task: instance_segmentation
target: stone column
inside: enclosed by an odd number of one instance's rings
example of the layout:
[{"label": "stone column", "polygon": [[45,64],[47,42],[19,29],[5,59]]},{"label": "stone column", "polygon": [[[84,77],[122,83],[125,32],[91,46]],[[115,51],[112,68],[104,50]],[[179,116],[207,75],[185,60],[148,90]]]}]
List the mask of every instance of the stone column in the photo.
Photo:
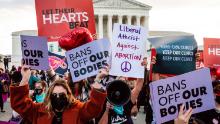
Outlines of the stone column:
[{"label": "stone column", "polygon": [[132,17],[131,15],[127,15],[127,21],[128,25],[131,25],[131,21]]},{"label": "stone column", "polygon": [[144,26],[147,28],[149,28],[149,20],[148,22],[149,18],[148,16],[145,16],[144,21]]},{"label": "stone column", "polygon": [[138,26],[142,25],[140,23],[141,16],[137,15],[139,16],[136,16],[136,25]]},{"label": "stone column", "polygon": [[103,38],[103,15],[98,15],[98,18],[99,22],[98,20],[99,28],[99,38]]},{"label": "stone column", "polygon": [[113,15],[108,15],[108,35],[110,42],[112,39],[112,19]]},{"label": "stone column", "polygon": [[121,15],[118,16],[119,21],[118,22],[119,24],[123,24],[123,16]]}]

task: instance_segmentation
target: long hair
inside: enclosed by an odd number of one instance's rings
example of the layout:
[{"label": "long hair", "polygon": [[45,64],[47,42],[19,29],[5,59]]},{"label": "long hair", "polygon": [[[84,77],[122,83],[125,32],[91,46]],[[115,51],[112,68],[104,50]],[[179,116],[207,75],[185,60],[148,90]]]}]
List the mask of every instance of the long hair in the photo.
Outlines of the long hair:
[{"label": "long hair", "polygon": [[66,108],[70,108],[71,106],[75,104],[75,99],[72,94],[70,89],[66,81],[67,80],[60,79],[53,82],[53,83],[49,88],[47,92],[46,96],[44,100],[44,104],[46,108],[46,111],[49,113],[53,112],[53,109],[51,104],[51,100],[50,98],[52,94],[55,87],[57,86],[61,86],[67,91],[67,95],[66,98],[67,96],[68,106],[67,104]]}]

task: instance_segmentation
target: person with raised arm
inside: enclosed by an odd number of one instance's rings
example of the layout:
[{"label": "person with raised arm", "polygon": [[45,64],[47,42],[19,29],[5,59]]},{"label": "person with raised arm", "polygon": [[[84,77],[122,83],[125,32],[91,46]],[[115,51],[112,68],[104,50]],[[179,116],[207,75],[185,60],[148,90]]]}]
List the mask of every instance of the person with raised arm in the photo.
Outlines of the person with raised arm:
[{"label": "person with raised arm", "polygon": [[31,73],[30,69],[26,66],[23,66],[21,70],[22,77],[22,81],[20,82],[19,86],[10,86],[11,94],[11,107],[23,117],[29,121],[33,124],[83,124],[95,117],[99,116],[99,114],[102,110],[102,107],[105,101],[106,95],[105,91],[101,88],[101,84],[95,82],[92,86],[92,88],[90,100],[85,103],[80,102],[73,97],[70,89],[66,81],[62,79],[55,80],[49,88],[46,95],[45,99],[43,103],[34,103],[29,97],[29,88],[28,83]]}]

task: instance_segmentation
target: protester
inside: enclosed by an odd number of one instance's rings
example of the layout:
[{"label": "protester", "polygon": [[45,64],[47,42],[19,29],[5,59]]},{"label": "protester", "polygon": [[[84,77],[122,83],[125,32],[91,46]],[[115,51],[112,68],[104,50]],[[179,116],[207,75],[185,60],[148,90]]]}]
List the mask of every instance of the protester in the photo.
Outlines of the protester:
[{"label": "protester", "polygon": [[[26,119],[25,118],[27,117],[23,117],[22,119],[21,115],[20,115],[15,111],[13,109],[12,114],[12,116],[10,120],[8,121],[12,123],[23,124],[32,124]],[[11,78],[11,85],[15,86],[19,86],[20,81],[21,83],[22,77],[21,72],[20,71],[16,71],[12,73]]]},{"label": "protester", "polygon": [[72,92],[74,97],[82,102],[87,102],[85,101],[89,100],[89,93],[91,89],[90,85],[88,84],[86,80],[81,80],[83,81],[76,82],[74,83],[72,88],[73,88]]},{"label": "protester", "polygon": [[8,66],[9,61],[7,57],[5,57],[3,61],[4,61],[4,64],[5,70],[9,69]]},{"label": "protester", "polygon": [[5,112],[4,109],[4,104],[2,95],[3,93],[3,86],[1,81],[0,83],[0,106],[1,112]]},{"label": "protester", "polygon": [[[73,97],[66,81],[62,79],[55,80],[51,86],[49,87],[44,103],[35,103],[29,98],[28,97],[29,90],[28,86],[28,82],[31,75],[31,71],[29,70],[27,66],[23,66],[21,71],[22,75],[22,81],[21,81],[19,86],[12,86],[10,87],[11,93],[11,104],[12,108],[16,111],[23,117],[25,117],[33,124],[48,123],[59,124],[63,123],[64,124],[82,124],[87,121],[98,116],[102,109],[103,103],[104,105],[104,100],[106,96],[105,92],[101,89],[100,90],[101,86],[99,83],[95,82],[92,86],[91,96],[89,101],[85,103],[82,103],[77,100]],[[102,73],[99,74],[102,75]]]},{"label": "protester", "polygon": [[45,71],[41,70],[39,73],[39,78],[43,81],[47,81],[47,77]]},{"label": "protester", "polygon": [[0,81],[5,82],[7,84],[9,84],[10,80],[9,76],[6,72],[5,74],[4,71],[1,67],[0,70]]},{"label": "protester", "polygon": [[13,65],[10,71],[11,72],[13,72],[17,70],[15,65]]},{"label": "protester", "polygon": [[29,83],[28,81],[30,89],[30,90],[34,90],[34,86],[36,82],[40,81],[40,80],[36,75],[36,71],[35,70],[31,70],[31,75],[29,79]]},{"label": "protester", "polygon": [[10,81],[9,76],[8,74],[4,73],[4,71],[1,67],[0,70],[0,104],[1,112],[5,112],[4,107],[4,103],[3,94],[6,98],[7,100],[7,96],[9,91],[9,87],[8,87],[10,82],[8,81]]},{"label": "protester", "polygon": [[39,81],[35,83],[35,87],[34,92],[32,96],[32,100],[37,103],[43,103],[44,100],[46,95],[46,85],[47,85],[45,81]]},{"label": "protester", "polygon": [[[99,124],[111,124],[115,123],[126,124],[133,124],[133,122],[131,116],[131,111],[133,107],[136,103],[136,101],[138,97],[140,91],[141,91],[143,84],[144,80],[142,79],[137,79],[134,87],[132,91],[131,92],[131,97],[128,103],[123,106],[122,107],[122,111],[120,113],[115,111],[116,106],[112,107],[114,106],[108,103],[107,101],[106,106],[104,113],[100,120],[99,119]],[[108,75],[108,69],[103,69],[104,72],[105,70],[105,74]],[[147,61],[143,61],[143,63],[141,64],[146,65],[147,63]],[[99,77],[99,79],[95,79],[95,80],[99,80],[105,78],[103,77]],[[120,77],[119,79],[121,79]],[[118,109],[119,111],[119,108]]]}]

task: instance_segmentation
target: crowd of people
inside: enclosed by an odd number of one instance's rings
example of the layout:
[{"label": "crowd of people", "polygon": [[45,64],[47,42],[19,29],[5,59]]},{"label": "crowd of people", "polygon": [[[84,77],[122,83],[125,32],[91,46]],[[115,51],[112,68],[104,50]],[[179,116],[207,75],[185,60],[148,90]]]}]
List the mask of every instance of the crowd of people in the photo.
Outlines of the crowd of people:
[{"label": "crowd of people", "polygon": [[[12,118],[8,121],[17,123],[30,124],[50,123],[55,124],[129,124],[133,124],[133,119],[135,119],[140,109],[140,106],[144,106],[144,112],[146,116],[145,121],[146,124],[152,124],[156,123],[151,103],[149,85],[153,81],[167,77],[159,74],[153,74],[153,79],[149,80],[149,70],[147,70],[147,61],[145,57],[142,63],[145,68],[145,75],[144,79],[137,79],[122,77],[110,76],[108,73],[109,67],[102,68],[97,75],[77,82],[73,82],[70,73],[66,72],[63,76],[56,74],[54,70],[51,68],[47,71],[32,70],[28,66],[12,67],[10,71],[0,68],[0,112],[4,113],[5,111],[4,106],[7,96],[10,97],[11,106],[13,110]],[[214,68],[211,68],[211,74],[213,82],[213,90],[215,94],[216,107],[215,109],[192,115],[192,108],[185,110],[183,105],[180,109],[178,117],[174,120],[164,124],[184,124],[188,123],[195,124],[218,124],[220,121],[220,82],[215,72],[218,71]],[[124,106],[120,107],[110,104],[106,98],[106,92],[102,85],[115,80],[119,80],[124,82],[131,88],[131,96],[129,101]],[[151,65],[156,63],[156,58],[152,57]]]},{"label": "crowd of people", "polygon": [[[146,124],[156,123],[151,105],[149,85],[152,81],[165,78],[155,73],[153,80],[149,80],[149,70],[145,69],[145,79],[134,79],[123,77],[108,76],[108,68],[101,69],[99,74],[78,82],[73,82],[70,73],[66,72],[63,76],[57,75],[53,69],[46,71],[31,70],[28,66],[21,66],[17,68],[14,65],[11,70],[0,69],[0,102],[1,112],[5,113],[4,106],[5,98],[10,95],[11,105],[13,111],[12,118],[8,121],[19,123],[31,123],[35,124],[42,123],[65,124],[73,123],[78,124],[82,123],[89,124],[111,124],[116,123],[129,124],[133,124],[132,117],[134,120],[139,111],[140,106],[144,106],[144,112],[146,116],[145,120]],[[220,116],[220,82],[216,74],[216,69],[212,67],[211,72],[215,97],[216,105],[215,109],[192,115],[192,108],[184,112],[184,107],[182,106],[179,112],[177,119],[166,123],[171,124],[173,123],[178,124],[188,123],[199,124],[210,124],[220,121],[219,114]],[[131,90],[131,97],[128,103],[123,106],[121,115],[119,107],[117,112],[117,107],[110,104],[106,99],[106,91],[101,88],[103,83],[99,82],[107,81],[106,78],[111,81],[116,80],[121,80],[127,83]],[[153,65],[156,61],[155,57],[152,63]],[[146,58],[143,62],[146,67]]]}]

